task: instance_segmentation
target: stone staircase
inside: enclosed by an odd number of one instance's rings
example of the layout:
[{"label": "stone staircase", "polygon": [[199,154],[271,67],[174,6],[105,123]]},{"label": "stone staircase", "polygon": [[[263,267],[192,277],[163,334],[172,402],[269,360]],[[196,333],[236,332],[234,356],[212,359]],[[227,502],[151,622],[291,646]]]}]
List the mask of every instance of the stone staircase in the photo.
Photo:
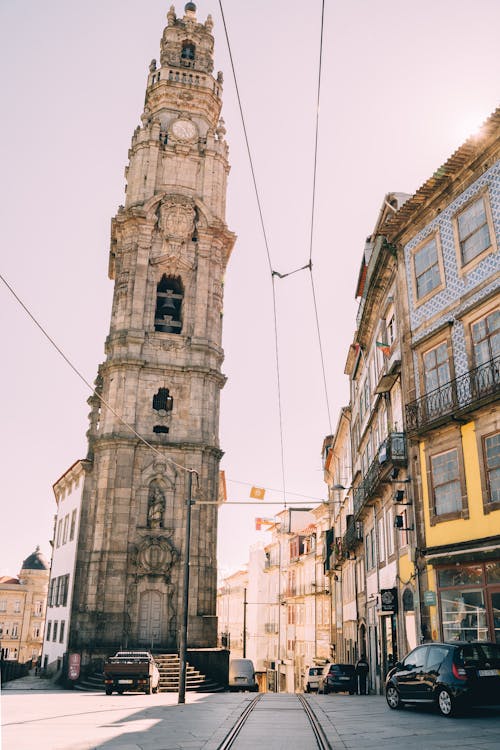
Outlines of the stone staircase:
[{"label": "stone staircase", "polygon": [[85,676],[84,678],[74,684],[74,689],[82,691],[90,692],[99,691],[104,689],[104,676],[102,672],[95,672]]},{"label": "stone staircase", "polygon": [[[160,674],[159,692],[178,692],[179,688],[179,674],[180,662],[178,654],[154,654],[154,658]],[[201,673],[188,663],[186,664],[186,691],[211,692],[220,692],[225,689]]]},{"label": "stone staircase", "polygon": [[[159,692],[178,692],[179,688],[179,672],[180,662],[178,654],[153,654],[157,666],[160,674],[159,688]],[[223,692],[225,688],[201,673],[188,663],[186,669],[186,691],[211,692]],[[86,676],[86,677],[74,685],[75,689],[85,691],[98,691],[104,689],[103,679],[104,679],[102,672],[96,672]]]}]

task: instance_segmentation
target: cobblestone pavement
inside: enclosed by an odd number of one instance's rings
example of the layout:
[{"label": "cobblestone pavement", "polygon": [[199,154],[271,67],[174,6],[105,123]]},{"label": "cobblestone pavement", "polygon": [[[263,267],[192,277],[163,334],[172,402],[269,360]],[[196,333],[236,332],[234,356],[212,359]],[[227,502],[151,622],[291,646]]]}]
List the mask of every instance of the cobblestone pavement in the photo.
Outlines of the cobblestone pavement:
[{"label": "cobblestone pavement", "polygon": [[[205,694],[187,693],[185,705],[177,705],[177,694],[105,696],[102,692],[91,693],[60,690],[40,678],[24,678],[4,688],[1,697],[3,750],[131,750],[214,750],[254,694]],[[397,750],[430,750],[459,746],[461,750],[498,750],[500,746],[500,710],[479,710],[467,716],[453,719],[443,718],[430,709],[418,710],[411,708],[396,712],[389,710],[382,696],[351,696],[340,694],[308,697],[322,724],[334,750]],[[293,723],[285,721],[283,714],[279,715],[279,695],[264,696],[261,701],[268,702],[268,709],[258,713],[262,716],[258,740],[252,741],[257,750],[309,750],[293,731]],[[283,736],[270,742],[271,736],[278,723]],[[242,738],[234,743],[234,750],[247,750]]]}]

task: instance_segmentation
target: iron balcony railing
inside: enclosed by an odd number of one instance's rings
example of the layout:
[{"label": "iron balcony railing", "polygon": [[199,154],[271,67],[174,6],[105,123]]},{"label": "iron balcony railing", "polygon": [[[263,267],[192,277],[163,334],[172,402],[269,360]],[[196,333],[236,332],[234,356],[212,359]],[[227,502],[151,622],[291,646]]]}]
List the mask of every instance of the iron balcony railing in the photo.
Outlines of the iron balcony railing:
[{"label": "iron balcony railing", "polygon": [[358,521],[354,522],[354,521],[347,526],[346,531],[343,538],[343,548],[346,553],[354,549],[363,537],[362,534],[362,529],[361,522]]},{"label": "iron balcony railing", "polygon": [[389,434],[387,438],[380,445],[376,455],[361,483],[355,488],[353,493],[354,517],[356,519],[368,499],[373,496],[379,485],[383,474],[385,474],[388,467],[393,466],[406,466],[407,462],[407,454],[406,435],[402,432],[394,432]]},{"label": "iron balcony railing", "polygon": [[406,407],[406,420],[408,432],[413,433],[435,426],[449,416],[467,412],[486,402],[490,401],[500,393],[500,355],[491,360],[450,381],[410,403]]}]

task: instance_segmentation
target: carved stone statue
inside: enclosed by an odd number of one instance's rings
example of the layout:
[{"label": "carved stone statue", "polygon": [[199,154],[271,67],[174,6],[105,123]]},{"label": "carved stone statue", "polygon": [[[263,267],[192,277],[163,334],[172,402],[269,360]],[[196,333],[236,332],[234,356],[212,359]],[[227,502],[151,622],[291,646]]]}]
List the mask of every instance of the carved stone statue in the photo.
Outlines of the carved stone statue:
[{"label": "carved stone statue", "polygon": [[163,528],[163,519],[165,507],[165,497],[160,487],[156,484],[152,484],[150,487],[148,499],[148,513],[147,522],[149,528]]}]

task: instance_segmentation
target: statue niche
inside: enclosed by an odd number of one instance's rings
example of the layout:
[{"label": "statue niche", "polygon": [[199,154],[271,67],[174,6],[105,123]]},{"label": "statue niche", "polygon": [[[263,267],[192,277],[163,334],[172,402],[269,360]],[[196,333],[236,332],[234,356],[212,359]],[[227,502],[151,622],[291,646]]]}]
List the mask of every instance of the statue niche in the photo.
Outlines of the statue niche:
[{"label": "statue niche", "polygon": [[147,523],[148,528],[154,529],[157,528],[164,528],[164,514],[166,503],[164,494],[160,486],[157,482],[152,482],[149,489],[148,500]]}]

